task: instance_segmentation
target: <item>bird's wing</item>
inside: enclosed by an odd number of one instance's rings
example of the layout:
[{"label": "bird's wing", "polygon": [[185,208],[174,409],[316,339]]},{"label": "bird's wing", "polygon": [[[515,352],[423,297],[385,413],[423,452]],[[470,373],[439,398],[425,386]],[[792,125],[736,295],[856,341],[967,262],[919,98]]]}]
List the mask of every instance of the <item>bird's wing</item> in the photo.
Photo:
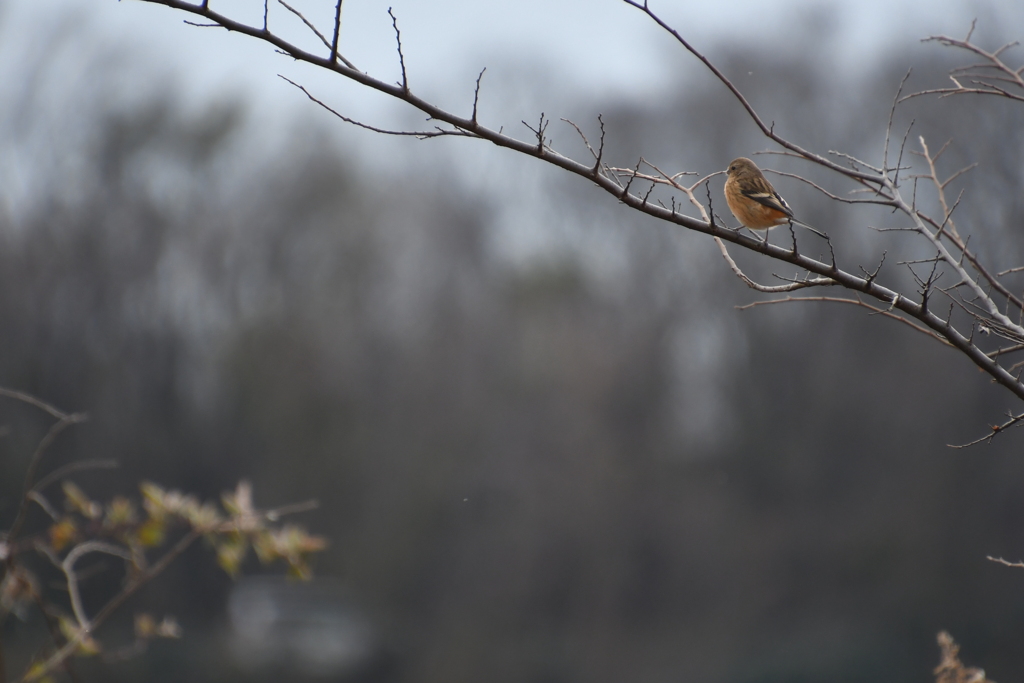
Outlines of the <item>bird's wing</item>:
[{"label": "bird's wing", "polygon": [[781,212],[789,217],[793,217],[793,213],[786,201],[776,192],[760,191],[744,191],[743,194],[748,197],[767,207]]}]

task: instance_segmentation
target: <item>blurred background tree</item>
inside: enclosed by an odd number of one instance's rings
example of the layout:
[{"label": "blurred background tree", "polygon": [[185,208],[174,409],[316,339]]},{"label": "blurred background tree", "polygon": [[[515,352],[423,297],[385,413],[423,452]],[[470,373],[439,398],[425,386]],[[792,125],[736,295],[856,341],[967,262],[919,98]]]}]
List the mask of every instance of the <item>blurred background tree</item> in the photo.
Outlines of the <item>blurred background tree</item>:
[{"label": "blurred background tree", "polygon": [[[1006,398],[959,357],[891,322],[823,304],[735,311],[751,294],[723,265],[711,241],[630,214],[580,181],[514,159],[509,173],[537,173],[540,191],[523,210],[521,231],[546,234],[544,247],[525,257],[511,252],[498,200],[467,190],[446,158],[417,151],[385,170],[354,153],[312,110],[271,134],[241,95],[188,107],[173,86],[159,94],[122,97],[122,83],[141,77],[107,51],[84,56],[79,84],[63,93],[46,86],[64,51],[40,49],[36,78],[0,115],[0,157],[17,167],[21,183],[0,205],[0,382],[93,416],[52,451],[51,466],[87,455],[117,458],[123,468],[80,478],[101,499],[147,479],[212,498],[245,476],[268,506],[313,497],[322,501],[313,526],[332,542],[315,567],[367,619],[374,643],[365,665],[339,672],[275,666],[251,671],[230,656],[229,579],[197,554],[139,597],[149,610],[176,613],[187,637],[90,674],[106,680],[267,680],[313,678],[404,681],[652,681],[687,678],[724,682],[931,680],[937,631],[948,628],[994,680],[1011,680],[1024,670],[1024,594],[1019,573],[986,561],[985,555],[1017,557],[1023,548],[1024,468],[1015,434],[975,451],[953,452],[944,444],[968,440],[1005,407]],[[893,52],[863,79],[838,81],[808,60],[732,49],[723,64],[733,73],[757,72],[743,87],[764,108],[824,146],[857,152],[877,145],[894,89],[913,57]],[[605,114],[618,158],[659,150],[667,167],[715,168],[764,144],[720,86],[681,75],[672,97],[652,105],[576,102],[577,111]],[[919,124],[934,139],[956,138],[949,154],[999,170],[963,178],[975,223],[986,228],[978,250],[1012,266],[1020,263],[1024,135],[1018,108],[962,100]],[[29,444],[41,426],[5,404],[0,415],[11,430],[0,442],[0,520],[14,514]],[[863,214],[825,202],[795,183],[783,193],[849,250],[874,249],[889,236],[860,231]],[[29,624],[7,621],[5,639],[22,661],[29,659]],[[922,86],[945,79],[947,54],[915,72]],[[559,85],[537,81],[533,98]]]}]

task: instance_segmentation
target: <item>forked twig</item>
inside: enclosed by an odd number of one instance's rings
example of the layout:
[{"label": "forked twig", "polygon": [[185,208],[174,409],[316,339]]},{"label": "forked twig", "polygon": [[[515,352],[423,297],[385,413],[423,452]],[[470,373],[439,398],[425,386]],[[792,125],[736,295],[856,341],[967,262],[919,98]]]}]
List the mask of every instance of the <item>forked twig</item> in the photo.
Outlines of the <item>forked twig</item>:
[{"label": "forked twig", "polygon": [[[1000,56],[1007,50],[1019,44],[1015,42],[1007,43],[991,53],[970,41],[977,21],[973,20],[966,38],[961,40],[942,35],[926,37],[922,42],[937,42],[944,46],[958,48],[979,56],[986,61],[953,69],[949,76],[954,85],[953,87],[927,89],[907,95],[904,100],[931,94],[937,94],[941,97],[966,94],[993,95],[1024,102],[1024,65],[1015,69],[1004,62]],[[1013,91],[995,83],[1001,82],[1020,91]],[[970,85],[964,85],[963,80],[969,81]]]}]

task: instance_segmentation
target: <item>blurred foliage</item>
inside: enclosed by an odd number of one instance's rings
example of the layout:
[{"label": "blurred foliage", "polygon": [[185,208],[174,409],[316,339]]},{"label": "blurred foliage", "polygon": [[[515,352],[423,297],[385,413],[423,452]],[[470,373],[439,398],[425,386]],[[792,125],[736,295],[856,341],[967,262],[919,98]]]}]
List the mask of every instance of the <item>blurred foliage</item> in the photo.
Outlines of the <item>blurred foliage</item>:
[{"label": "blurred foliage", "polygon": [[[481,197],[450,183],[429,146],[412,142],[407,174],[400,159],[381,173],[308,122],[271,144],[237,101],[186,111],[171,94],[129,106],[99,101],[75,122],[74,163],[56,167],[32,204],[0,215],[0,382],[94,416],[53,449],[50,467],[86,454],[119,459],[119,473],[82,474],[82,486],[108,500],[135,482],[154,479],[208,498],[245,476],[267,500],[320,499],[315,527],[330,539],[317,573],[341,578],[374,621],[387,664],[352,675],[398,681],[648,681],[685,678],[732,683],[930,681],[935,632],[948,628],[997,681],[1024,672],[1024,597],[1020,573],[985,561],[985,555],[1018,556],[1024,546],[1024,469],[1015,435],[964,453],[945,446],[977,436],[1009,400],[952,353],[899,325],[846,308],[789,304],[738,312],[733,307],[757,298],[730,274],[710,242],[627,214],[579,180],[544,175],[546,195]],[[837,78],[806,62],[737,52],[722,63],[764,115],[805,144],[867,156],[880,152],[889,107],[909,56],[861,80]],[[999,101],[918,101],[902,110],[898,122],[940,143],[953,136],[950,160],[983,163],[959,182],[969,191],[959,218],[976,235],[971,244],[1000,267],[1020,264],[1024,130]],[[612,163],[629,166],[641,152],[664,169],[712,170],[765,145],[721,86],[682,77],[672,98],[642,107],[603,104]],[[148,612],[177,614],[188,637],[173,650],[103,669],[102,680],[265,680],[234,668],[218,645],[228,581],[191,553],[140,599]],[[837,205],[794,182],[779,180],[780,191],[853,260],[901,238],[866,230],[887,217]],[[501,253],[496,206],[549,203],[568,247],[523,264]],[[16,427],[0,443],[0,522],[13,515],[34,418],[4,404],[2,421]],[[245,564],[240,544],[219,546],[220,564],[232,572]],[[923,87],[946,77],[941,57],[913,76]],[[19,624],[7,624],[8,642],[30,642]],[[132,511],[119,502],[101,514],[130,520]],[[284,536],[256,550],[287,555]],[[771,160],[775,169],[805,171],[789,159]],[[520,169],[496,149],[492,163]],[[53,543],[76,532],[56,524]],[[37,145],[55,144],[36,130]]]},{"label": "blurred foliage", "polygon": [[[141,485],[144,515],[140,516],[133,501],[118,495],[106,504],[93,500],[71,480],[62,481],[63,513],[47,499],[42,487],[33,487],[31,502],[51,518],[49,529],[35,534],[30,528],[14,537],[5,533],[0,549],[4,562],[0,591],[0,627],[12,613],[25,622],[42,616],[62,637],[39,649],[23,680],[53,680],[56,672],[64,672],[63,659],[57,660],[54,653],[68,645],[68,656],[93,657],[106,650],[97,634],[122,597],[155,578],[197,538],[202,538],[215,549],[218,563],[230,576],[237,576],[250,546],[263,565],[284,561],[292,578],[311,579],[309,556],[326,548],[326,542],[291,524],[275,525],[282,513],[254,508],[251,484],[242,481],[233,492],[222,494],[222,511],[210,503],[201,503],[193,496],[167,490],[147,481]],[[159,622],[144,612],[134,614],[134,644],[113,653],[115,658],[141,654],[153,638],[181,638],[181,629],[173,616],[166,616]],[[103,595],[103,591],[92,590],[96,610],[86,609],[78,601],[83,584],[92,585],[97,575],[108,570],[101,561],[83,569],[77,562],[91,553],[124,559],[123,568],[112,573],[123,578],[120,592]],[[173,546],[160,548],[172,537],[178,537]],[[70,596],[70,611],[64,607],[65,596]]]},{"label": "blurred foliage", "polygon": [[959,647],[948,633],[944,631],[939,633],[937,640],[942,652],[942,658],[939,665],[934,672],[937,678],[937,683],[989,683],[983,670],[971,667],[965,667],[959,658]]}]

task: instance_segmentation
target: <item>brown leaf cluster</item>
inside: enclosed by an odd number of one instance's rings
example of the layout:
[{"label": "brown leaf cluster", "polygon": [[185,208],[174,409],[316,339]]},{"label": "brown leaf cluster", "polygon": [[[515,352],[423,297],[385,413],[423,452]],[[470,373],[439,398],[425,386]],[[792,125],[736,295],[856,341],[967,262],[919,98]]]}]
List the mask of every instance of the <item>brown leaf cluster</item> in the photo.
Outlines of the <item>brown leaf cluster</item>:
[{"label": "brown leaf cluster", "polygon": [[938,634],[937,639],[942,655],[941,661],[934,671],[936,678],[936,683],[995,683],[986,677],[984,670],[972,667],[965,667],[958,657],[959,647],[948,632],[943,631]]}]

